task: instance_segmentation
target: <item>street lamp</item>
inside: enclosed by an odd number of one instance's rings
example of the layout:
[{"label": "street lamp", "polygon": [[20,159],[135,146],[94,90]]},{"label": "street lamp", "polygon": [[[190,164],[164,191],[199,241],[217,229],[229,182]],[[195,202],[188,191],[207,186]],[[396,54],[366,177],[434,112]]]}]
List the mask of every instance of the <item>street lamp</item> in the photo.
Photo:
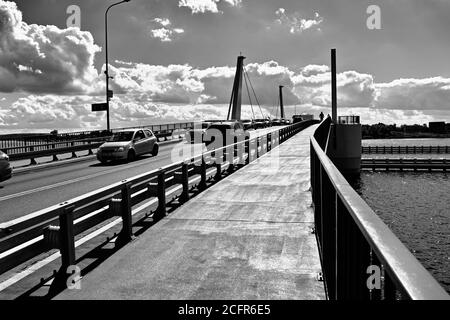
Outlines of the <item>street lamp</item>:
[{"label": "street lamp", "polygon": [[109,10],[114,6],[127,2],[131,1],[129,0],[124,0],[113,4],[108,7],[105,13],[105,42],[106,68],[105,72],[106,78],[106,89],[107,119],[107,128],[108,132],[110,130],[109,103],[110,99],[112,96],[112,91],[109,90],[109,83],[110,75],[109,77],[108,56],[108,48],[107,19],[107,15]]}]

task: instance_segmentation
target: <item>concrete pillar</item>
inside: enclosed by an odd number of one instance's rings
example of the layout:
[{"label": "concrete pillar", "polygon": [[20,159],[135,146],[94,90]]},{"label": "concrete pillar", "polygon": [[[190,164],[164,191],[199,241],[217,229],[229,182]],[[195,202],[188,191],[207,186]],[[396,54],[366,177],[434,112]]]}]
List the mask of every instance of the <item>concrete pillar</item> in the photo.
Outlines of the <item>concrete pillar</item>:
[{"label": "concrete pillar", "polygon": [[359,123],[351,124],[342,124],[338,123],[336,124],[332,124],[332,130],[333,134],[330,135],[330,141],[328,141],[327,150],[327,154],[343,175],[350,175],[359,174],[360,170],[361,156],[361,138],[362,140],[361,126]]},{"label": "concrete pillar", "polygon": [[231,119],[234,120],[241,120],[241,106],[242,84],[243,61],[246,58],[243,56],[239,56],[237,60],[236,72],[234,82],[232,96],[232,102]]},{"label": "concrete pillar", "polygon": [[285,119],[284,107],[283,103],[283,99],[282,90],[283,86],[280,85],[279,88],[279,92],[280,108],[280,117],[281,119]]}]

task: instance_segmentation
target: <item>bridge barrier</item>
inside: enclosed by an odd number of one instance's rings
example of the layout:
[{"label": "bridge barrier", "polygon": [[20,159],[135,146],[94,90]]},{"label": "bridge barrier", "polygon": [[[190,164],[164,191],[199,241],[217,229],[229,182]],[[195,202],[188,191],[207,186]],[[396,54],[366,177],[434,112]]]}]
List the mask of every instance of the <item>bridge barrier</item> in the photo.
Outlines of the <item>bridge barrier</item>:
[{"label": "bridge barrier", "polygon": [[315,229],[324,275],[325,285],[328,297],[333,300],[354,299],[368,300],[429,299],[450,299],[448,294],[368,205],[354,190],[328,157],[325,152],[332,118],[328,118],[320,124],[311,140],[310,146],[311,154],[311,181],[315,220]]},{"label": "bridge barrier", "polygon": [[444,159],[446,158],[438,159],[426,159],[404,158],[393,159],[385,158],[365,158],[361,160],[361,169],[370,169],[374,171],[378,169],[383,169],[387,171],[392,170],[411,170],[415,171],[422,170],[426,170],[430,172],[435,170],[442,171],[446,172],[450,167],[450,159]]},{"label": "bridge barrier", "polygon": [[[117,240],[118,243],[125,243],[131,240],[133,220],[131,212],[132,207],[152,199],[157,199],[158,208],[150,217],[157,221],[166,215],[166,195],[176,186],[182,186],[182,193],[178,198],[181,203],[189,199],[189,192],[195,176],[200,176],[199,190],[206,188],[208,176],[207,168],[216,168],[209,173],[216,171],[209,179],[219,180],[225,172],[222,169],[226,168],[228,173],[251,162],[278,144],[283,142],[305,128],[315,123],[312,119],[281,128],[277,131],[206,152],[166,166],[162,168],[138,175],[88,193],[78,197],[5,223],[0,223],[0,275],[39,255],[54,249],[59,249],[62,258],[61,267],[59,273],[62,277],[66,276],[67,267],[73,264],[76,259],[75,240],[77,236],[88,231],[112,218],[121,217],[122,221],[122,228]],[[243,147],[245,155],[241,154],[236,154],[236,150]]]},{"label": "bridge barrier", "polygon": [[9,156],[11,161],[30,159],[30,164],[36,164],[36,158],[52,156],[54,161],[58,160],[57,156],[61,154],[72,153],[72,157],[77,157],[75,152],[84,151],[88,151],[89,155],[93,154],[92,150],[97,148],[109,138],[115,132],[128,129],[148,129],[152,130],[159,141],[167,141],[169,136],[181,135],[184,131],[193,127],[193,122],[180,123],[142,126],[112,129],[111,131],[88,131],[67,133],[63,133],[55,135],[50,134],[26,135],[19,138],[9,135],[0,136],[0,149]]},{"label": "bridge barrier", "polygon": [[450,154],[450,146],[362,146],[362,153],[365,154]]}]

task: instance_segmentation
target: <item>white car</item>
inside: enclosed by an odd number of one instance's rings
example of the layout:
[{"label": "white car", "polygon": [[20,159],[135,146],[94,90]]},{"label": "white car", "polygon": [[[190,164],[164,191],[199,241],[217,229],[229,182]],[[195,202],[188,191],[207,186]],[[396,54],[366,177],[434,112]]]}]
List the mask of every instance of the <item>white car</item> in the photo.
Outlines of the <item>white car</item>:
[{"label": "white car", "polygon": [[156,156],[159,150],[159,146],[157,142],[157,139],[151,130],[145,129],[136,129],[134,130],[126,130],[117,132],[106,142],[100,146],[97,152],[97,158],[100,162],[105,163],[109,160],[115,161],[116,160],[122,160],[133,161],[138,156],[145,154],[152,154],[152,156]]}]

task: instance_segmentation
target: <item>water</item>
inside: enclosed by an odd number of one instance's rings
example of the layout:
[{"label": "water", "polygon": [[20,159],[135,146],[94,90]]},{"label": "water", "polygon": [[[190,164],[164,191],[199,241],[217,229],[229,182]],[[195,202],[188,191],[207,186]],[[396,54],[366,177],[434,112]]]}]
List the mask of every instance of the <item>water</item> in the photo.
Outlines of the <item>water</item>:
[{"label": "water", "polygon": [[[382,172],[362,171],[359,179],[354,184],[355,189],[396,235],[435,278],[450,294],[450,173],[438,172]],[[450,139],[384,139],[382,140],[370,140],[370,145],[450,145]],[[366,140],[362,145],[368,145]],[[392,143],[380,143],[381,141]]]}]

